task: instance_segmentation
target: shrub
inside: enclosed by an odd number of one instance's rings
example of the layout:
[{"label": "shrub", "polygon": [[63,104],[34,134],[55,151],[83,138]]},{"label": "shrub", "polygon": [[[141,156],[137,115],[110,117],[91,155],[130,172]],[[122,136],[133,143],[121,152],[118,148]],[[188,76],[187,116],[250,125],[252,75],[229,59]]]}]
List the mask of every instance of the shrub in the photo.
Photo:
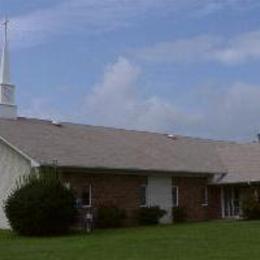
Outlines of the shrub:
[{"label": "shrub", "polygon": [[122,222],[126,215],[124,210],[119,208],[115,206],[102,206],[97,209],[97,213],[96,226],[99,228],[111,228],[118,227],[122,226]]},{"label": "shrub", "polygon": [[180,223],[185,221],[186,216],[185,209],[181,207],[174,207],[172,210],[173,222],[176,223]]},{"label": "shrub", "polygon": [[260,203],[258,202],[253,194],[249,194],[244,200],[242,204],[243,217],[246,219],[251,220],[260,219]]},{"label": "shrub", "polygon": [[75,211],[74,206],[74,197],[71,191],[60,182],[58,175],[53,168],[49,168],[46,170],[41,170],[39,174],[33,173],[23,179],[17,186],[17,187],[9,196],[5,202],[4,208],[6,215],[13,230],[19,234],[26,235],[35,235],[39,236],[46,235],[53,235],[62,234],[68,231],[71,224],[74,218]]},{"label": "shrub", "polygon": [[154,207],[144,207],[139,209],[138,218],[139,224],[144,225],[155,225],[159,223],[159,219],[166,214],[166,211],[161,209],[157,206],[152,206]]}]

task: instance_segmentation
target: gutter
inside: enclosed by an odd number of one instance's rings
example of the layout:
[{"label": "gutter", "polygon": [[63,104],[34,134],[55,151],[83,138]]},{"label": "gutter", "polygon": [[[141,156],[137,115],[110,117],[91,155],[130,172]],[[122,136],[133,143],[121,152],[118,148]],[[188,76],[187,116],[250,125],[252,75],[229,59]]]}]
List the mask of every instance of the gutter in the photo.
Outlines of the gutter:
[{"label": "gutter", "polygon": [[200,172],[189,172],[181,170],[179,171],[171,171],[155,169],[148,169],[128,168],[114,168],[98,167],[93,167],[73,166],[67,166],[57,165],[58,168],[65,172],[69,172],[73,173],[73,171],[76,172],[84,172],[86,173],[87,171],[93,173],[97,172],[100,173],[106,173],[135,174],[137,173],[141,175],[147,175],[147,173],[153,174],[155,175],[159,174],[162,175],[162,174],[175,176],[178,177],[210,177],[214,175],[214,173]]}]

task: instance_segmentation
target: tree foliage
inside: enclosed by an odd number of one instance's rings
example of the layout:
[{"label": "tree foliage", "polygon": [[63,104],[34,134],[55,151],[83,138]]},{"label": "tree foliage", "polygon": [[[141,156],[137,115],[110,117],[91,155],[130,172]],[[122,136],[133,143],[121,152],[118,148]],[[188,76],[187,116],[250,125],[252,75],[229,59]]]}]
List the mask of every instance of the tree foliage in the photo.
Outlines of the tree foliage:
[{"label": "tree foliage", "polygon": [[152,206],[154,207],[144,207],[139,209],[138,217],[139,223],[139,224],[144,225],[155,225],[159,223],[160,218],[164,216],[166,213],[166,211],[161,209],[157,206]]},{"label": "tree foliage", "polygon": [[251,220],[255,220],[260,219],[260,203],[256,198],[253,191],[252,191],[247,194],[247,195],[244,199],[242,204],[242,208],[243,216],[245,219]]},{"label": "tree foliage", "polygon": [[97,215],[96,224],[98,228],[112,228],[119,227],[122,225],[122,221],[125,219],[126,215],[125,211],[124,210],[112,205],[113,206],[100,206],[97,210]]},{"label": "tree foliage", "polygon": [[18,181],[16,189],[10,194],[5,202],[4,208],[6,215],[13,230],[19,234],[26,235],[34,235],[38,236],[47,235],[53,235],[62,234],[68,231],[73,221],[75,213],[74,204],[74,197],[71,191],[63,185],[59,178],[59,175],[53,167],[49,167],[32,173]]}]

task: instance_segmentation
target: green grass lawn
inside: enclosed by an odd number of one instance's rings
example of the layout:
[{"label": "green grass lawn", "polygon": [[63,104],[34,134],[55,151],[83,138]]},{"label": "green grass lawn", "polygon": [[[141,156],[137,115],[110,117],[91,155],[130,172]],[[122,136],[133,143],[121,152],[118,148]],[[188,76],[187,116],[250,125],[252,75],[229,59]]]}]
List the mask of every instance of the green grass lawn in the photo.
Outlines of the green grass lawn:
[{"label": "green grass lawn", "polygon": [[221,259],[237,259],[235,260],[245,259],[249,260],[260,259],[260,222],[223,222],[196,223],[164,226],[131,228],[114,230],[109,230],[95,231],[92,235],[80,234],[61,237],[47,238],[30,238],[20,237],[6,231],[0,231],[0,260],[33,259],[33,260],[44,259],[49,260],[56,259],[70,260],[83,259],[104,259],[109,260],[118,259],[123,260],[134,259],[154,259],[158,260],[171,259],[191,260],[202,259],[208,260]]}]

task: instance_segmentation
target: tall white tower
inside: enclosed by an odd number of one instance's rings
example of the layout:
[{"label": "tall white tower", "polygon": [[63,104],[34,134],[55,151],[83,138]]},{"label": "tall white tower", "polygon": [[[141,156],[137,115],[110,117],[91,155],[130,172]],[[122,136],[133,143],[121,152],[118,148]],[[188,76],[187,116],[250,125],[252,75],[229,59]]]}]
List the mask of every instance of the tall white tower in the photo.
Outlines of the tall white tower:
[{"label": "tall white tower", "polygon": [[8,43],[8,22],[9,22],[6,18],[3,24],[4,28],[4,37],[2,53],[0,71],[0,118],[5,118],[16,119],[17,115],[17,108],[15,104],[15,87],[11,82],[10,75],[10,71]]}]

